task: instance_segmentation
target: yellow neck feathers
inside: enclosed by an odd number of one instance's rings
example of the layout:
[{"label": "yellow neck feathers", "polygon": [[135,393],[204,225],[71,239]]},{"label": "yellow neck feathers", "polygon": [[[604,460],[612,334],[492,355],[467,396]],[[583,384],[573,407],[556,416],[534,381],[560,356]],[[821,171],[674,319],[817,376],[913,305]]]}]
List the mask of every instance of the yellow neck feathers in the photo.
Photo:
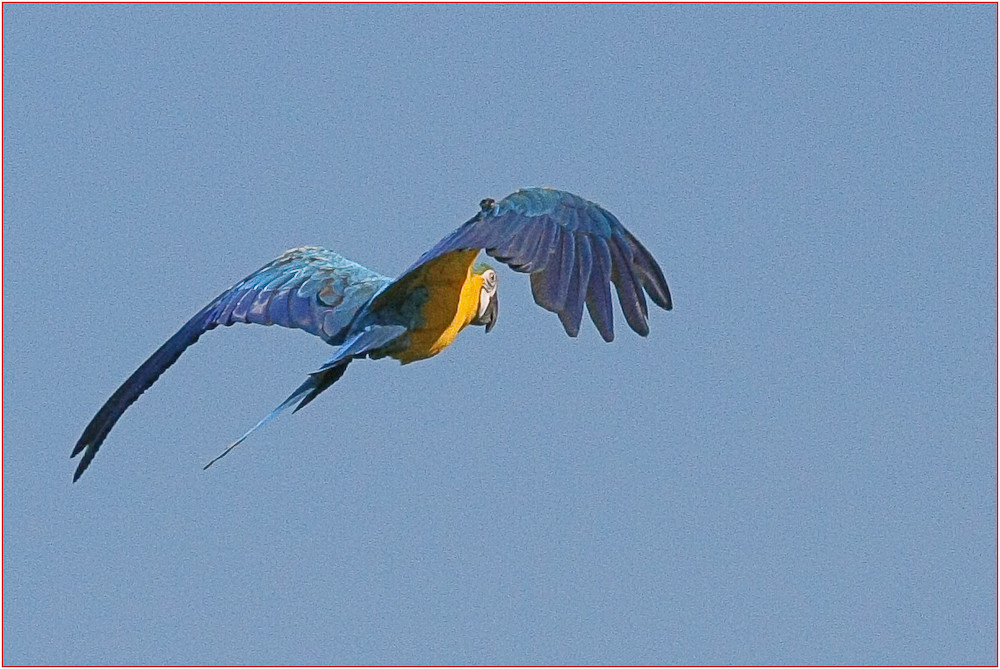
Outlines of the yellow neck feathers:
[{"label": "yellow neck feathers", "polygon": [[428,298],[423,307],[423,324],[411,331],[409,348],[392,356],[405,364],[435,355],[452,343],[459,332],[468,325],[477,315],[483,280],[482,276],[473,273],[472,268],[479,250],[451,252],[421,267],[422,275],[416,278],[416,285],[424,286],[428,291]]}]

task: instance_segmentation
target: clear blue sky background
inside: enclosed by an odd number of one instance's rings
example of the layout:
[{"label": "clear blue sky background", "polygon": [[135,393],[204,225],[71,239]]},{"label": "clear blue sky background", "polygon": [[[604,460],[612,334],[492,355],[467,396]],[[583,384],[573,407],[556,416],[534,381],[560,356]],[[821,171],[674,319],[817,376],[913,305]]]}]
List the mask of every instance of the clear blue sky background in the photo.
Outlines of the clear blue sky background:
[{"label": "clear blue sky background", "polygon": [[[146,6],[4,5],[3,660],[8,663],[699,663],[996,663],[997,654],[996,6]],[[478,201],[533,184],[565,188],[608,206],[658,257],[674,293],[676,310],[654,313],[646,340],[624,328],[606,345],[589,322],[575,341],[531,300],[527,277],[504,271],[500,323],[490,335],[471,329],[439,357],[403,368],[391,361],[361,362],[306,410],[277,422],[206,473],[200,466],[280,401],[332,351],[298,331],[244,326],[212,331],[127,412],[80,483],[71,484],[70,450],[87,422],[119,383],[205,302],[288,247],[321,243],[382,273],[395,274],[476,211]]]}]

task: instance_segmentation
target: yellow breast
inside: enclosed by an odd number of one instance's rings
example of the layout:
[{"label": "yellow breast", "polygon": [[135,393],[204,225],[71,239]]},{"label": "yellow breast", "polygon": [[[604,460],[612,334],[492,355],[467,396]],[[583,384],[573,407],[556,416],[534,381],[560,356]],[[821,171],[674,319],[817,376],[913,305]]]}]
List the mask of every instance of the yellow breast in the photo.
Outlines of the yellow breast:
[{"label": "yellow breast", "polygon": [[421,275],[415,278],[415,285],[424,286],[428,292],[428,298],[422,309],[423,324],[411,331],[409,348],[391,355],[404,364],[433,356],[451,344],[459,332],[473,320],[477,314],[483,281],[482,277],[473,273],[472,268],[479,251],[471,250],[449,253],[424,265],[421,269]]}]

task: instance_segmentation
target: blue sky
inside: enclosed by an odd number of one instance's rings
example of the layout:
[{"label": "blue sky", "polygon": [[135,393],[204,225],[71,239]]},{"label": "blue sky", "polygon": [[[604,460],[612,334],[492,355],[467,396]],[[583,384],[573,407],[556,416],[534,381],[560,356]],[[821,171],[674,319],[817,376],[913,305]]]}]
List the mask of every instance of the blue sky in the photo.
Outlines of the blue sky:
[{"label": "blue sky", "polygon": [[[9,664],[697,663],[993,664],[997,656],[996,5],[429,6],[7,5],[3,9],[3,512],[3,660]],[[200,466],[277,404],[332,352],[301,331],[243,326],[208,333],[127,412],[80,483],[72,484],[71,446],[104,400],[166,338],[219,292],[290,247],[320,243],[383,274],[395,274],[475,212],[480,199],[547,184],[598,201],[616,214],[657,257],[673,290],[675,310],[652,313],[649,338],[635,336],[617,315],[617,341],[606,345],[589,323],[571,340],[553,315],[533,305],[526,276],[503,271],[500,320],[491,334],[468,330],[443,355],[414,365],[363,361],[304,411],[276,422],[207,472]]]}]

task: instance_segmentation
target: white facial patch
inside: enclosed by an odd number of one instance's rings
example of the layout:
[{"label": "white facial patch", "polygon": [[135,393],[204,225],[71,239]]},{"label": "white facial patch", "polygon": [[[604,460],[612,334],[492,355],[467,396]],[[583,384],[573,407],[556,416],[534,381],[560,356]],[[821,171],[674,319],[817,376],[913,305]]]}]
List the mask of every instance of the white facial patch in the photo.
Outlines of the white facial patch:
[{"label": "white facial patch", "polygon": [[485,314],[490,302],[490,300],[497,290],[497,273],[492,269],[488,269],[482,274],[483,280],[483,285],[478,306],[477,314],[477,318],[482,318]]}]

